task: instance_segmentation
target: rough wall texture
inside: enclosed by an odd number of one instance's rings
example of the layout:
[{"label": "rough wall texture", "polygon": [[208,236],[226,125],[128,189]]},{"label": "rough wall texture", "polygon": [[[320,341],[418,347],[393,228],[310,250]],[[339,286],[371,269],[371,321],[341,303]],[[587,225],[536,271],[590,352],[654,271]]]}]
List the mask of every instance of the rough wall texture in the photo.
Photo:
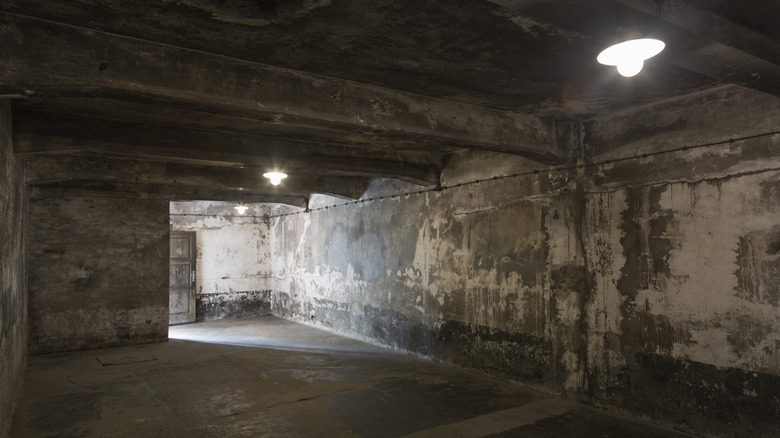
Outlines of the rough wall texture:
[{"label": "rough wall texture", "polygon": [[171,231],[196,231],[197,258],[196,263],[196,314],[198,320],[207,320],[266,315],[271,314],[271,294],[266,285],[269,273],[263,264],[258,264],[258,260],[269,260],[270,248],[267,241],[267,227],[263,219],[267,212],[267,208],[253,204],[244,215],[238,215],[234,209],[235,203],[196,201],[196,202],[171,202]]},{"label": "rough wall texture", "polygon": [[594,299],[589,303],[590,333],[589,354],[591,389],[596,398],[622,403],[626,407],[687,424],[697,431],[713,430],[705,415],[713,414],[730,424],[739,424],[743,436],[760,436],[760,432],[776,428],[780,412],[780,314],[777,307],[780,266],[777,247],[780,243],[780,201],[777,190],[778,170],[722,180],[634,187],[602,194],[592,199],[588,227],[592,234],[592,270],[597,273]]},{"label": "rough wall texture", "polygon": [[[487,182],[439,192],[387,198],[273,220],[275,312],[291,318],[308,321],[372,341],[438,358],[445,362],[482,369],[534,384],[577,393],[581,388],[584,368],[580,360],[588,339],[579,327],[584,300],[577,288],[588,280],[582,268],[581,248],[574,225],[578,215],[573,175],[563,172]],[[399,185],[377,183],[366,196],[373,197],[405,189]]]},{"label": "rough wall texture", "polygon": [[33,189],[30,196],[29,291],[31,327],[30,336],[31,352],[38,353],[163,341],[167,339],[168,323],[168,295],[169,221],[167,201],[145,198],[137,194],[124,194],[117,192],[90,192],[74,190],[52,192],[47,189]]},{"label": "rough wall texture", "polygon": [[[586,240],[588,268],[596,282],[587,310],[589,331],[588,362],[589,394],[595,398],[668,420],[696,432],[733,436],[776,436],[780,412],[780,223],[780,135],[771,133],[780,131],[780,108],[770,100],[760,98],[740,99],[723,94],[702,100],[703,114],[677,113],[678,122],[689,125],[678,140],[676,135],[665,135],[661,129],[647,139],[643,153],[663,148],[672,152],[595,166],[583,226]],[[717,134],[724,142],[699,148],[687,146],[715,142]]]},{"label": "rough wall texture", "polygon": [[0,100],[0,437],[8,436],[16,399],[22,385],[27,359],[27,337],[28,333],[27,314],[27,302],[24,284],[24,239],[23,220],[25,208],[23,189],[22,167],[12,154],[11,114],[10,103],[6,100]]},{"label": "rough wall texture", "polygon": [[[724,436],[775,436],[780,415],[780,348],[780,134],[780,110],[773,99],[726,90],[718,95],[697,97],[708,116],[672,112],[669,124],[653,118],[653,108],[621,115],[619,123],[608,119],[583,124],[580,169],[523,174],[529,163],[491,162],[487,156],[452,161],[443,177],[444,191],[392,196],[413,188],[377,181],[361,202],[322,210],[314,202],[311,212],[270,219],[272,258],[260,260],[272,266],[275,313],[346,334],[504,376],[599,404],[616,405],[697,433]],[[516,177],[458,185],[481,177],[472,170],[489,167],[494,173],[522,174]],[[633,149],[614,145],[634,142]]]},{"label": "rough wall texture", "polygon": [[229,292],[210,294],[198,294],[196,297],[196,313],[198,321],[272,315],[272,294],[270,290],[263,290],[261,291],[247,291]]}]

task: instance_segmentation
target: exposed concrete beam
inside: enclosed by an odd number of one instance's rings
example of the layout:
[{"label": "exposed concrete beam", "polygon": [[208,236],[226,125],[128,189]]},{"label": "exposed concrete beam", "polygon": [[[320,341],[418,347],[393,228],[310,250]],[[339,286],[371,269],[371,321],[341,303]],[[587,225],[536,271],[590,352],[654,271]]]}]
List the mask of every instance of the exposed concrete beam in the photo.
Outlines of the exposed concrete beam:
[{"label": "exposed concrete beam", "polygon": [[302,208],[308,208],[308,198],[304,196],[290,195],[261,195],[225,190],[217,190],[200,187],[188,187],[164,185],[157,185],[153,186],[142,184],[108,182],[94,181],[68,181],[64,182],[41,183],[28,186],[31,199],[59,198],[69,196],[109,197],[113,199],[136,198],[159,199],[174,201],[226,201],[230,202],[284,204]]},{"label": "exposed concrete beam", "polygon": [[25,159],[25,178],[27,185],[34,185],[69,182],[96,182],[134,184],[165,187],[186,187],[262,195],[307,196],[311,193],[321,193],[353,199],[359,198],[364,192],[369,182],[368,178],[343,176],[339,177],[304,174],[291,174],[280,186],[273,186],[258,170],[208,166],[202,166],[121,159],[75,156],[38,156]]},{"label": "exposed concrete beam", "polygon": [[291,132],[313,130],[352,132],[358,131],[382,137],[436,141],[460,147],[512,153],[547,162],[561,161],[558,146],[547,122],[534,116],[479,107],[416,95],[262,64],[8,13],[0,13],[0,94],[11,95],[119,97],[123,99],[182,105],[188,107],[207,107],[217,111],[250,111],[263,116],[265,125],[288,126]]},{"label": "exposed concrete beam", "polygon": [[332,130],[310,130],[296,129],[284,124],[268,124],[265,115],[247,110],[213,112],[213,108],[203,107],[190,108],[176,107],[158,102],[145,102],[81,96],[77,97],[61,97],[45,99],[36,98],[16,99],[14,106],[15,111],[37,111],[111,120],[131,123],[167,126],[232,134],[236,133],[276,139],[300,140],[314,144],[328,144],[330,152],[339,149],[360,148],[366,156],[379,159],[407,157],[413,162],[425,162],[438,154],[449,154],[462,152],[463,148],[446,145],[436,139],[422,138],[396,139],[378,135],[372,131],[358,130],[351,132]]},{"label": "exposed concrete beam", "polygon": [[[426,186],[436,186],[439,182],[439,172],[432,162],[412,161],[417,158],[398,153],[396,160],[370,158],[373,151],[350,146],[335,147],[327,143],[314,142],[159,125],[151,125],[52,113],[26,109],[21,109],[14,112],[14,151],[19,156],[58,154],[86,154],[203,165],[250,168],[263,172],[277,169],[296,174],[315,174],[394,178]],[[441,157],[431,153],[434,161],[441,161]],[[335,151],[342,151],[342,155],[334,155]]]},{"label": "exposed concrete beam", "polygon": [[[588,154],[587,161],[599,162],[651,155],[667,151],[729,141],[730,139],[749,138],[780,132],[780,100],[769,95],[730,84],[709,90],[665,102],[651,103],[628,110],[602,115],[595,119],[583,122],[584,129],[583,140]],[[706,168],[708,161],[703,159],[699,167]],[[691,108],[702,108],[702,111],[691,111]],[[755,117],[759,113],[764,117]],[[659,169],[647,169],[651,172]]]}]

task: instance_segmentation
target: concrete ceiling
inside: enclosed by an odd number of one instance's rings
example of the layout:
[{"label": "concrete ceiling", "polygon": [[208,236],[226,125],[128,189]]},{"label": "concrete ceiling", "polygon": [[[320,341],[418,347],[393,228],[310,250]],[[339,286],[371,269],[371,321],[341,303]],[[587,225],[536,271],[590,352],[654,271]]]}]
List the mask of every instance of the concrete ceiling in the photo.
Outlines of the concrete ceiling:
[{"label": "concrete ceiling", "polygon": [[[39,187],[104,189],[148,192],[178,200],[203,199],[278,202],[304,206],[311,192],[358,198],[372,177],[394,178],[426,186],[437,186],[442,169],[451,157],[471,150],[520,155],[548,166],[572,160],[572,123],[616,114],[647,103],[668,101],[729,84],[780,97],[780,2],[773,0],[459,0],[145,0],[72,0],[4,0],[0,9],[0,96],[14,99],[15,152],[26,158],[28,185]],[[620,38],[639,34],[662,37],[668,47],[636,77],[628,79],[594,61],[599,51]],[[272,187],[260,174],[277,168],[291,174],[279,187]]]}]

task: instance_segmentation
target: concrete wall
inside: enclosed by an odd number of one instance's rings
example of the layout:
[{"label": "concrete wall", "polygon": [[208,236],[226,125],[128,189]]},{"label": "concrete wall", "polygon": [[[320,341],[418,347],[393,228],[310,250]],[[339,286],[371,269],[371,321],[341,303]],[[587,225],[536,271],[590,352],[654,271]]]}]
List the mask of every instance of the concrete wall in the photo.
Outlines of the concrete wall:
[{"label": "concrete wall", "polygon": [[[692,114],[667,106],[661,121],[654,107],[582,123],[579,168],[525,173],[538,165],[483,155],[455,158],[443,176],[444,191],[392,196],[419,188],[378,181],[360,202],[320,210],[316,199],[311,212],[270,219],[272,258],[260,261],[272,265],[275,312],[282,316],[458,365],[477,369],[598,404],[618,406],[697,433],[724,436],[773,436],[780,416],[780,224],[780,135],[763,135],[780,131],[780,107],[760,95],[725,89],[709,95],[690,97],[700,102],[703,113]],[[519,176],[458,185],[499,173]],[[340,204],[344,201],[329,199],[324,204]]]},{"label": "concrete wall", "polygon": [[[780,120],[780,110],[775,99],[726,88],[715,94],[691,97],[702,111],[665,111],[661,120],[654,108],[623,114],[619,123],[608,118],[597,122],[586,131],[593,162],[610,161],[588,169],[590,176],[583,228],[586,239],[588,270],[595,280],[587,307],[588,349],[588,394],[595,399],[616,404],[658,418],[663,418],[690,430],[728,436],[776,436],[780,412],[780,188],[780,134]],[[627,155],[628,149],[614,144],[629,144],[636,159],[612,161],[618,154]]]},{"label": "concrete wall", "polygon": [[[584,367],[582,360],[588,337],[580,328],[585,303],[579,289],[586,281],[576,223],[581,216],[575,194],[576,178],[566,172],[534,175],[480,183],[449,190],[418,195],[390,195],[420,188],[378,180],[361,203],[318,211],[314,204],[311,213],[272,220],[275,311],[283,316],[321,326],[370,341],[430,356],[448,363],[485,370],[542,387],[578,393],[582,387]],[[490,160],[471,157],[463,162],[483,167],[506,164],[506,156]],[[445,183],[470,175],[451,172],[445,175]],[[514,168],[531,165],[518,159]]]},{"label": "concrete wall", "polygon": [[196,312],[198,320],[207,320],[267,315],[271,313],[271,295],[267,285],[267,279],[270,275],[266,267],[257,261],[270,259],[270,248],[267,242],[267,226],[263,220],[268,208],[258,205],[249,205],[250,209],[243,215],[238,215],[234,209],[235,203],[221,202],[197,201],[193,202],[172,202],[170,207],[171,217],[171,231],[192,231],[196,233],[197,256],[196,267]]},{"label": "concrete wall", "polygon": [[21,163],[12,155],[12,121],[10,103],[6,100],[0,100],[0,437],[8,436],[15,403],[23,382],[27,359],[27,338],[28,334],[27,311],[27,300],[24,284],[24,237],[23,220],[25,209],[23,174]]},{"label": "concrete wall", "polygon": [[46,188],[31,189],[29,252],[30,348],[32,353],[39,353],[163,341],[167,339],[168,323],[168,290],[169,230],[168,201],[150,198],[143,194],[112,191]]}]

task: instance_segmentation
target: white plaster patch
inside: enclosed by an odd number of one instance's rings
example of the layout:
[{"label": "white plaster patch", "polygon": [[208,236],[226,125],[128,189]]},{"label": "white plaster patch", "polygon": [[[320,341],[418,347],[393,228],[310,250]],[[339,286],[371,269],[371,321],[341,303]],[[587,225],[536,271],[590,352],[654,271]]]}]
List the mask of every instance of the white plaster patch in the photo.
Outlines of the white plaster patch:
[{"label": "white plaster patch", "polygon": [[674,184],[663,195],[660,207],[688,213],[676,215],[679,229],[678,235],[669,237],[677,242],[668,260],[672,278],[676,280],[667,285],[667,289],[661,294],[651,292],[642,294],[640,298],[652,300],[651,311],[667,315],[677,325],[692,327],[710,327],[706,329],[691,329],[693,343],[674,347],[676,355],[718,366],[734,366],[760,363],[765,353],[755,348],[737,355],[727,338],[736,328],[735,323],[725,316],[742,313],[753,316],[769,326],[779,327],[780,314],[775,307],[755,305],[737,296],[736,256],[740,238],[751,232],[770,229],[777,224],[780,218],[777,213],[766,209],[756,210],[752,204],[752,194],[757,192],[758,183],[767,177],[763,175],[734,178],[721,184]]},{"label": "white plaster patch", "polygon": [[691,336],[691,342],[686,345],[676,344],[673,347],[673,353],[679,357],[703,363],[716,365],[723,367],[732,367],[738,365],[732,353],[725,348],[728,344],[728,332],[722,328],[711,328],[706,330],[694,330],[690,332]]}]

